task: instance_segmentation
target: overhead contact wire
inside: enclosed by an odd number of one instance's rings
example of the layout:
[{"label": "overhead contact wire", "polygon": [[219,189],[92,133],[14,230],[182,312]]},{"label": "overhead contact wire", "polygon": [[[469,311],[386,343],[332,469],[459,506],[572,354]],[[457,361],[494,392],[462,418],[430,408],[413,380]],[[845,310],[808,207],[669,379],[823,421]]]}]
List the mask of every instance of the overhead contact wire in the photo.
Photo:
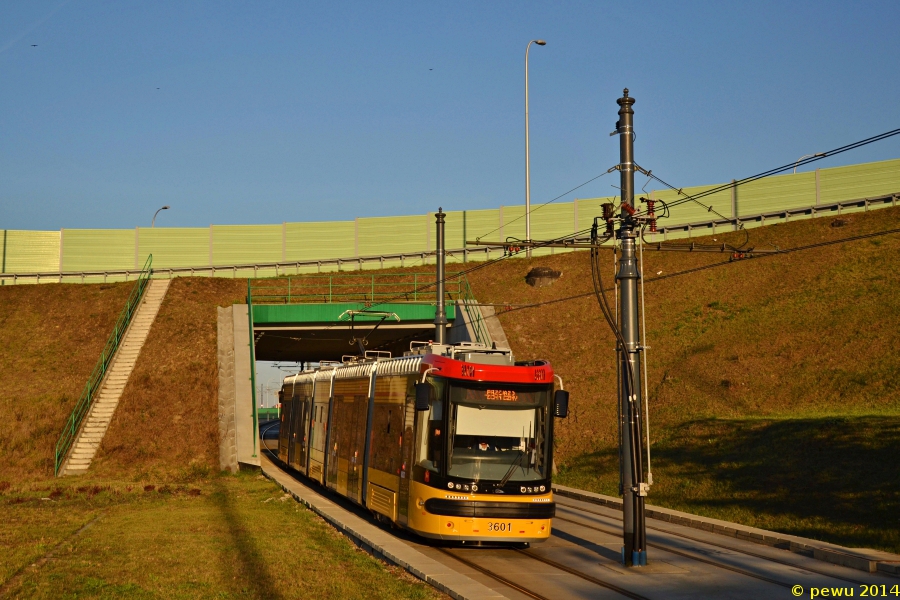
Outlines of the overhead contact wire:
[{"label": "overhead contact wire", "polygon": [[613,167],[605,172],[588,180],[581,184],[540,205],[532,209],[526,213],[515,218],[488,232],[475,238],[478,240],[499,230],[502,228],[523,218],[527,215],[531,214],[555,201],[588,184],[612,172],[617,167]]},{"label": "overhead contact wire", "polygon": [[845,152],[900,134],[900,128],[898,128],[821,153],[811,157],[767,170],[752,176],[717,186],[695,195],[688,195],[683,193],[683,188],[676,188],[661,179],[650,171],[643,172],[673,190],[682,194],[686,198],[669,203],[670,207],[694,200],[773,175]]}]

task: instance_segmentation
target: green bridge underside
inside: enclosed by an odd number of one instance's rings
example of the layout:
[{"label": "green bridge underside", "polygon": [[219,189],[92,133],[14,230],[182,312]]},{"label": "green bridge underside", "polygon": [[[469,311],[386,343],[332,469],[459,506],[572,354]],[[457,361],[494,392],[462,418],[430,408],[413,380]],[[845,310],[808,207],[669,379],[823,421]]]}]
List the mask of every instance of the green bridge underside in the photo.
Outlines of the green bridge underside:
[{"label": "green bridge underside", "polygon": [[[310,304],[254,304],[252,308],[257,360],[316,362],[322,360],[340,360],[343,355],[359,353],[359,345],[355,340],[364,339],[364,350],[386,350],[397,356],[408,350],[411,341],[428,341],[434,338],[435,305],[413,303],[383,303],[368,307],[361,302]],[[456,318],[454,303],[445,303],[448,327]],[[369,311],[377,314],[354,314],[352,324],[346,311]],[[393,316],[381,319],[386,312],[398,316],[399,321]]]}]

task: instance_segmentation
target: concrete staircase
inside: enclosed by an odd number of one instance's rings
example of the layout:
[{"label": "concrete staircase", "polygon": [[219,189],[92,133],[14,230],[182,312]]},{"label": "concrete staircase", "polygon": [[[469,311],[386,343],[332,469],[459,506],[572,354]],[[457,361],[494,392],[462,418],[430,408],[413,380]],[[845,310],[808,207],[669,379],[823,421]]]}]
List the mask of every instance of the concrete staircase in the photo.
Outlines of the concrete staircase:
[{"label": "concrete staircase", "polygon": [[136,361],[169,286],[169,280],[151,280],[145,292],[144,297],[127,330],[112,361],[100,388],[85,419],[69,454],[60,471],[61,476],[81,474],[87,471],[103,439]]}]

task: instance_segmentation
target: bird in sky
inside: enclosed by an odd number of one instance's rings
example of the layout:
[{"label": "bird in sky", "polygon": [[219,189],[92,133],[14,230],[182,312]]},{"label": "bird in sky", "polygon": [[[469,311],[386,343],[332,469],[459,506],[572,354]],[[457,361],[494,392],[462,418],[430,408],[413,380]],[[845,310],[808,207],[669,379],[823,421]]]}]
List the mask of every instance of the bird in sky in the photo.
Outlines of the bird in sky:
[{"label": "bird in sky", "polygon": [[36,47],[39,45],[35,44],[32,44],[31,47]]}]

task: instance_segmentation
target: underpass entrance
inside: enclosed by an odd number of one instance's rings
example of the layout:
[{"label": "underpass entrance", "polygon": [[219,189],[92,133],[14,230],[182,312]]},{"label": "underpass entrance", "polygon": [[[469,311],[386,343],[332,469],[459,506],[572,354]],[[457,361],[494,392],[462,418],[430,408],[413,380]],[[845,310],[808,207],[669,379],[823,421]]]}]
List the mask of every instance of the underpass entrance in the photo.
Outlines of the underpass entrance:
[{"label": "underpass entrance", "polygon": [[[434,273],[362,274],[339,273],[327,275],[302,275],[272,279],[250,280],[248,286],[248,302],[252,313],[256,360],[315,362],[326,360],[340,361],[347,355],[361,355],[368,351],[388,352],[393,356],[403,355],[413,341],[431,341],[434,337],[434,322],[436,309]],[[444,300],[447,321],[447,339],[453,341],[472,341],[490,346],[492,342],[479,308],[475,304],[468,282],[464,275],[452,274],[446,278]]]},{"label": "underpass entrance", "polygon": [[[220,468],[235,471],[242,465],[258,467],[261,451],[257,434],[261,412],[260,404],[279,382],[273,381],[271,370],[261,378],[257,376],[257,365],[274,361],[310,366],[325,361],[345,362],[367,354],[381,356],[401,356],[410,349],[412,343],[434,341],[436,309],[435,273],[354,273],[316,274],[248,280],[247,303],[219,309],[218,337]],[[489,329],[464,275],[451,273],[445,277],[443,298],[447,324],[445,339],[448,343],[469,342],[506,347],[506,340],[496,323]],[[264,416],[270,416],[269,405],[262,407]]]}]

